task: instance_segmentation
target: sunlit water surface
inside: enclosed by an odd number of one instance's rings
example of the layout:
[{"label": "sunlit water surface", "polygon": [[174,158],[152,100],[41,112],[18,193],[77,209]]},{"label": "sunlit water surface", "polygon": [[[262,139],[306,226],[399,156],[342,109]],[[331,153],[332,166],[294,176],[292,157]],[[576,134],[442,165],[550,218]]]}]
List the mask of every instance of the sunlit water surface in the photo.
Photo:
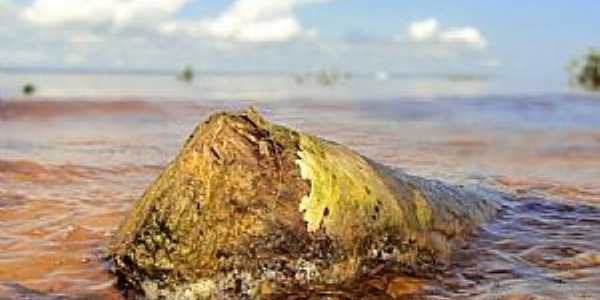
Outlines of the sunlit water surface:
[{"label": "sunlit water surface", "polygon": [[[497,218],[455,250],[452,263],[446,272],[426,278],[390,277],[383,274],[367,279],[358,287],[342,287],[327,294],[330,299],[376,298],[423,299],[600,299],[600,99],[592,95],[569,93],[498,93],[493,89],[480,89],[483,82],[418,81],[358,79],[345,87],[297,86],[289,78],[243,79],[212,78],[216,82],[164,83],[168,78],[153,76],[132,80],[104,75],[97,77],[88,74],[58,79],[48,76],[37,98],[4,99],[0,104],[0,298],[59,299],[124,299],[102,259],[101,250],[132,204],[159,173],[197,123],[215,111],[240,109],[253,104],[270,119],[347,145],[367,156],[410,173],[455,183],[481,185],[510,194],[507,206]],[[0,86],[9,97],[18,94],[17,83],[25,79],[4,75],[0,76]],[[295,298],[309,297],[309,293],[298,291]]]}]

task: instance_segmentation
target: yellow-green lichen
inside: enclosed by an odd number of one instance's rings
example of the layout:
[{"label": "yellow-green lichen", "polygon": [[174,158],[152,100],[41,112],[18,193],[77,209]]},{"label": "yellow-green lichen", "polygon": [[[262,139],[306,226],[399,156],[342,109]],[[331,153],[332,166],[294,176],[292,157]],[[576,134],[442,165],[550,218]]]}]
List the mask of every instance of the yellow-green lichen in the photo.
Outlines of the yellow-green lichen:
[{"label": "yellow-green lichen", "polygon": [[417,189],[413,189],[413,197],[415,205],[415,214],[419,223],[421,226],[421,228],[431,228],[432,224],[433,211],[431,205],[427,199],[422,196],[421,192]]},{"label": "yellow-green lichen", "polygon": [[300,134],[300,150],[298,154],[299,158],[296,162],[300,168],[302,177],[310,181],[311,185],[311,191],[301,199],[299,207],[309,231],[314,232],[322,228],[330,236],[339,241],[351,243],[352,240],[360,240],[375,230],[394,227],[404,227],[405,219],[405,213],[399,205],[394,193],[381,178],[373,167],[361,156],[344,146],[318,139],[309,135]]}]

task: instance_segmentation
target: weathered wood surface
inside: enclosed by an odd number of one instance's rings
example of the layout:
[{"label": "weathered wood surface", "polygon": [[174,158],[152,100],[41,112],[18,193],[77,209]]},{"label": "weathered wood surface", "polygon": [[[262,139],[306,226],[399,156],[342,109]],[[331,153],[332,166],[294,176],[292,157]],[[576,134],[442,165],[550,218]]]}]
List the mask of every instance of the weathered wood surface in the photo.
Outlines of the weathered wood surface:
[{"label": "weathered wood surface", "polygon": [[333,284],[351,280],[382,266],[390,271],[424,274],[433,272],[447,263],[452,245],[495,214],[498,208],[496,203],[487,199],[487,194],[394,171],[365,158],[347,147],[267,122],[257,113],[253,109],[240,113],[218,113],[197,127],[179,153],[137,203],[118,231],[109,249],[115,273],[130,287],[142,291],[150,300],[161,297],[185,299],[220,298],[245,296],[253,298],[264,297],[285,288],[319,284]]}]

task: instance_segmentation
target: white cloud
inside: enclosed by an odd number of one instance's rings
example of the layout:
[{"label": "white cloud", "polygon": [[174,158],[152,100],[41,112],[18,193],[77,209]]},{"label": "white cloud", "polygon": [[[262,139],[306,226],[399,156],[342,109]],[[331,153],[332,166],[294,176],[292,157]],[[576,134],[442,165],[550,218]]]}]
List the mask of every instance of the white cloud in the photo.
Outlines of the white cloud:
[{"label": "white cloud", "polygon": [[0,0],[0,12],[2,12],[6,9],[7,9],[13,5],[11,0]]},{"label": "white cloud", "polygon": [[444,42],[449,43],[468,44],[473,45],[480,48],[484,48],[487,43],[483,37],[478,29],[471,27],[465,27],[459,28],[450,29],[440,34],[440,39]]},{"label": "white cloud", "polygon": [[444,30],[440,29],[439,22],[434,18],[430,18],[423,20],[414,22],[408,25],[407,34],[410,41],[418,43],[429,42],[429,43],[433,42],[445,44],[450,44],[467,45],[482,49],[488,45],[486,40],[478,29],[471,26],[446,29]]},{"label": "white cloud", "polygon": [[302,7],[334,0],[236,0],[220,14],[213,18],[206,17],[198,20],[183,20],[176,17],[177,12],[188,2],[193,0],[85,0],[34,0],[30,5],[25,5],[19,15],[24,20],[28,23],[44,27],[55,27],[81,30],[87,28],[98,32],[113,29],[120,29],[132,27],[144,29],[172,35],[183,34],[188,36],[238,42],[279,42],[288,41],[297,37],[315,38],[318,34],[315,29],[305,30],[295,14],[296,10]]},{"label": "white cloud", "polygon": [[[456,29],[445,28],[435,19],[423,20],[413,31],[416,39],[409,39],[410,30],[403,32],[401,43],[391,37],[367,31],[356,33],[348,38],[327,36],[323,37],[310,24],[303,24],[298,16],[298,11],[309,6],[334,0],[236,0],[212,17],[182,17],[178,15],[184,4],[195,0],[155,0],[152,5],[144,5],[147,1],[137,0],[37,0],[32,1],[0,0],[0,41],[6,41],[0,49],[0,66],[24,66],[143,69],[172,69],[192,63],[200,69],[217,70],[305,70],[334,65],[341,69],[356,72],[374,72],[380,70],[410,72],[443,72],[449,70],[475,69],[483,62],[489,60],[491,54],[471,45],[480,43],[465,33],[456,34]],[[200,9],[203,0],[197,0]],[[43,8],[51,4],[56,6]]]},{"label": "white cloud", "polygon": [[13,1],[9,0],[0,0],[0,17],[2,17],[0,20],[1,21],[10,17],[14,13],[17,8]]},{"label": "white cloud", "polygon": [[184,5],[187,0],[88,0],[84,1],[80,0],[36,0],[29,6],[23,10],[22,17],[26,20],[34,24],[55,26],[75,24],[94,25],[111,25],[117,28],[139,23],[150,22],[166,18],[174,14]]},{"label": "white cloud", "polygon": [[70,34],[69,39],[70,43],[74,45],[96,44],[102,43],[105,39],[101,36],[90,32],[77,32]]},{"label": "white cloud", "polygon": [[164,33],[173,33],[182,32],[194,35],[208,36],[217,39],[240,42],[279,42],[286,41],[304,34],[310,37],[314,37],[318,34],[313,30],[305,31],[294,14],[295,10],[303,6],[325,2],[329,0],[279,0],[275,1],[253,0],[237,0],[221,14],[215,18],[201,20],[197,22],[185,22],[171,21],[162,23],[159,30]]},{"label": "white cloud", "polygon": [[410,39],[414,41],[421,41],[428,40],[432,38],[437,34],[438,28],[438,22],[435,18],[430,18],[424,20],[411,23],[408,28],[407,32]]}]

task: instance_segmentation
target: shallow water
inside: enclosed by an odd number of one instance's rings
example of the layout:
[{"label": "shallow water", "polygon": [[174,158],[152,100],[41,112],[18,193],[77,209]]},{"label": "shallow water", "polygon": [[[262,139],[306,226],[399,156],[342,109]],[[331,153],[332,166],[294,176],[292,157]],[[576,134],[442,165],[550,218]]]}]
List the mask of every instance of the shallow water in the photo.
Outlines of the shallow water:
[{"label": "shallow water", "polygon": [[[340,102],[312,101],[248,102],[186,101],[146,102],[128,99],[88,99],[81,101],[22,100],[0,103],[0,298],[66,299],[124,299],[102,259],[102,248],[132,204],[157,175],[197,123],[216,111],[242,108],[253,103],[270,119],[345,144],[374,159],[410,173],[461,184],[477,184],[508,193],[511,199],[498,217],[456,250],[451,265],[446,272],[427,278],[393,277],[378,273],[356,285],[328,288],[320,296],[344,299],[370,295],[381,298],[462,299],[596,299],[600,297],[600,121],[600,100],[582,95],[557,94],[543,96],[411,97],[395,100]],[[296,298],[309,297],[307,291],[295,291]]]}]

